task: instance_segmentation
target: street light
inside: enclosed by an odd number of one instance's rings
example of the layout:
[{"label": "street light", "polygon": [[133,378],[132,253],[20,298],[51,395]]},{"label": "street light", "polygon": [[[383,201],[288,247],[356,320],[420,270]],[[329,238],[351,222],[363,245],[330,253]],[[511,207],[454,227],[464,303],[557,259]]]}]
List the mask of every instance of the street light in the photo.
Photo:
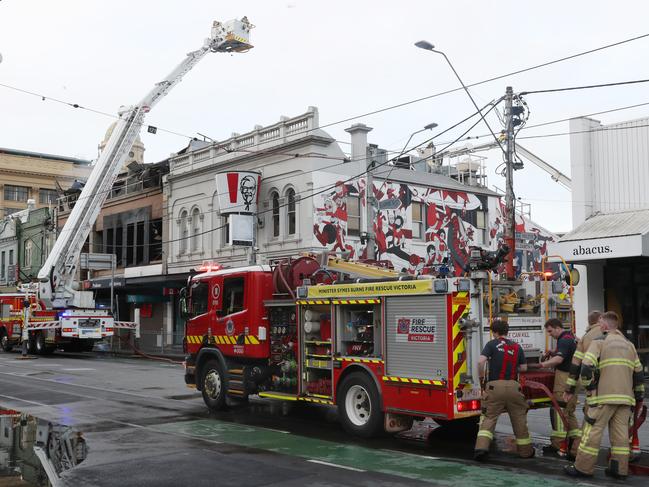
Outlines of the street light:
[{"label": "street light", "polygon": [[477,111],[480,115],[482,120],[485,124],[502,150],[504,151],[500,142],[486,120],[483,114],[481,109],[480,109],[464,83],[457,72],[449,59],[445,53],[441,51],[435,49],[433,44],[425,40],[421,40],[413,44],[418,48],[439,54],[443,56],[457,78],[463,88],[472,102]]},{"label": "street light", "polygon": [[432,130],[432,129],[437,127],[438,125],[439,124],[433,122],[426,125],[421,129],[412,133],[397,158],[404,154],[404,152],[406,152],[407,147],[412,138],[416,135],[427,130]]}]

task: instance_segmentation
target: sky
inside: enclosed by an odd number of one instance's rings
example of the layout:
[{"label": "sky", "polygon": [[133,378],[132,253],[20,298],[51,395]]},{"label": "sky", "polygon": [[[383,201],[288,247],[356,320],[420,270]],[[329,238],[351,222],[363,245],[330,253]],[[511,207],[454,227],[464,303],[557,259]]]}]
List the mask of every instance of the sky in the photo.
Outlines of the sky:
[{"label": "sky", "polygon": [[[648,33],[649,3],[638,1],[561,1],[529,2],[344,0],[240,0],[231,2],[200,0],[0,0],[0,83],[103,112],[116,113],[120,106],[136,103],[190,51],[200,47],[214,20],[224,21],[246,15],[256,27],[250,35],[254,49],[244,54],[209,54],[149,114],[146,123],[174,132],[142,133],[146,162],[156,162],[185,147],[189,137],[201,133],[217,140],[305,112],[309,106],[318,106],[321,126],[459,87],[457,79],[442,56],[413,47],[415,42],[424,38],[446,53],[464,82],[468,84]],[[93,159],[112,117],[47,100],[0,86],[0,147]],[[502,96],[509,84],[516,92],[614,82],[648,78],[649,37],[469,89],[479,106]],[[342,143],[350,140],[344,129],[357,122],[373,127],[368,141],[391,150],[400,150],[412,133],[435,121],[441,131],[476,111],[463,90],[327,127],[326,131]],[[527,96],[531,125],[649,102],[648,84]],[[515,195],[531,206],[532,220],[554,232],[571,230],[570,193],[530,162],[514,176]],[[570,148],[568,135],[522,139],[527,136],[568,133],[568,122],[523,130],[517,141],[566,174],[570,174]],[[649,116],[649,105],[593,116],[605,124]],[[485,152],[489,187],[505,188],[503,179],[494,172],[502,160],[498,151]],[[473,145],[489,141],[487,127],[480,123],[469,134]],[[437,147],[463,134],[466,124],[438,138]],[[494,112],[486,119],[497,133],[502,127]],[[432,135],[423,133],[412,138],[415,144]]]}]

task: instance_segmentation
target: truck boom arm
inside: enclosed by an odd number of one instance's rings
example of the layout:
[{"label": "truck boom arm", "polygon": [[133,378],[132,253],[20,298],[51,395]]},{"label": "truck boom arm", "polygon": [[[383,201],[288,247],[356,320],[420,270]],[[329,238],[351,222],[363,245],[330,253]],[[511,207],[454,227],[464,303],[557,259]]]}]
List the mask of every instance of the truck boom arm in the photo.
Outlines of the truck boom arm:
[{"label": "truck boom arm", "polygon": [[[569,190],[571,190],[571,178],[560,171],[524,147],[519,144],[516,144],[516,152],[521,154],[524,157],[549,174],[551,178]],[[498,147],[499,146],[495,143],[488,143],[468,148],[460,148],[462,149],[448,151],[445,155],[451,156],[453,157],[462,155],[462,154],[488,150]]]},{"label": "truck boom arm", "polygon": [[40,296],[48,307],[58,308],[73,307],[94,307],[91,294],[79,291],[75,281],[80,253],[96,219],[144,122],[145,115],[209,52],[240,52],[253,48],[249,43],[249,33],[252,26],[245,16],[242,20],[234,20],[224,23],[214,21],[210,38],[206,39],[202,47],[187,54],[186,58],[160,82],[137,104],[120,110],[118,119],[110,137],[70,214],[45,263],[38,274]]}]

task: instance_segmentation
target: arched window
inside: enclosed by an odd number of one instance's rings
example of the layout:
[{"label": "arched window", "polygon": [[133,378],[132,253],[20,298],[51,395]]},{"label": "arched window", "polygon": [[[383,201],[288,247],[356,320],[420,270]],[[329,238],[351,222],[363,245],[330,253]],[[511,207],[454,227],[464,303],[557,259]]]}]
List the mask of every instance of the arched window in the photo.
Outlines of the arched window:
[{"label": "arched window", "polygon": [[287,235],[294,236],[296,232],[296,210],[295,191],[293,188],[289,188],[286,192],[287,210]]},{"label": "arched window", "polygon": [[179,244],[179,253],[183,254],[187,252],[188,228],[187,223],[188,215],[187,211],[182,211],[178,220],[179,230],[178,234],[180,239]]},{"label": "arched window", "polygon": [[199,247],[201,227],[200,222],[200,211],[198,208],[194,208],[192,212],[191,225],[192,223],[192,228],[191,251],[197,251],[201,249]]},{"label": "arched window", "polygon": [[271,192],[272,215],[273,237],[280,237],[280,208],[279,193],[275,191]]}]

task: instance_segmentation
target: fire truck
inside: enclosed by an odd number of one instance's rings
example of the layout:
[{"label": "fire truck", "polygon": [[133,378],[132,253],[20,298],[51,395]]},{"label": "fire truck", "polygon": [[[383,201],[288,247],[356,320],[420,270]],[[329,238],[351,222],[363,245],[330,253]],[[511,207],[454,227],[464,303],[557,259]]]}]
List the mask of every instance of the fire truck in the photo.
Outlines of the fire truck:
[{"label": "fire truck", "polygon": [[226,407],[226,397],[245,398],[256,393],[259,397],[337,406],[344,428],[354,434],[368,438],[383,431],[394,432],[409,429],[414,419],[430,417],[442,422],[478,419],[481,408],[477,363],[482,344],[479,318],[482,314],[485,272],[474,272],[467,278],[443,278],[403,276],[390,269],[328,257],[325,265],[312,256],[304,256],[275,266],[259,265],[229,269],[216,266],[192,277],[181,294],[181,307],[186,317],[186,383],[199,389],[208,408],[218,410]]},{"label": "fire truck", "polygon": [[[409,429],[415,419],[430,417],[440,424],[462,426],[476,424],[481,411],[481,393],[477,364],[484,342],[490,338],[487,325],[494,292],[489,273],[494,257],[478,252],[471,256],[475,264],[464,278],[403,275],[381,266],[346,261],[334,256],[304,256],[272,266],[259,265],[237,268],[226,268],[213,264],[203,265],[203,271],[191,277],[181,293],[181,309],[186,320],[185,351],[185,383],[200,390],[207,408],[217,411],[226,407],[226,398],[246,399],[253,394],[263,398],[337,406],[342,424],[347,432],[368,438],[384,431],[392,433]],[[529,388],[525,392],[533,405],[549,405],[550,399]],[[552,374],[535,372],[533,378],[551,385]]]},{"label": "fire truck", "polygon": [[[249,42],[249,35],[252,25],[245,17],[240,20],[232,20],[224,23],[213,21],[210,37],[205,40],[201,48],[190,53],[136,105],[121,108],[119,117],[110,136],[53,247],[38,275],[38,297],[32,298],[26,293],[21,296],[6,296],[7,306],[3,312],[0,332],[4,348],[9,349],[21,341],[27,349],[40,353],[50,353],[59,344],[68,344],[78,350],[91,350],[94,342],[113,335],[115,329],[122,328],[139,330],[137,323],[115,321],[110,310],[95,307],[93,292],[83,290],[79,280],[79,257],[96,219],[144,123],[145,115],[209,52],[233,53],[247,51],[253,47]],[[15,319],[22,313],[23,321]],[[44,310],[42,315],[35,310]]]}]

